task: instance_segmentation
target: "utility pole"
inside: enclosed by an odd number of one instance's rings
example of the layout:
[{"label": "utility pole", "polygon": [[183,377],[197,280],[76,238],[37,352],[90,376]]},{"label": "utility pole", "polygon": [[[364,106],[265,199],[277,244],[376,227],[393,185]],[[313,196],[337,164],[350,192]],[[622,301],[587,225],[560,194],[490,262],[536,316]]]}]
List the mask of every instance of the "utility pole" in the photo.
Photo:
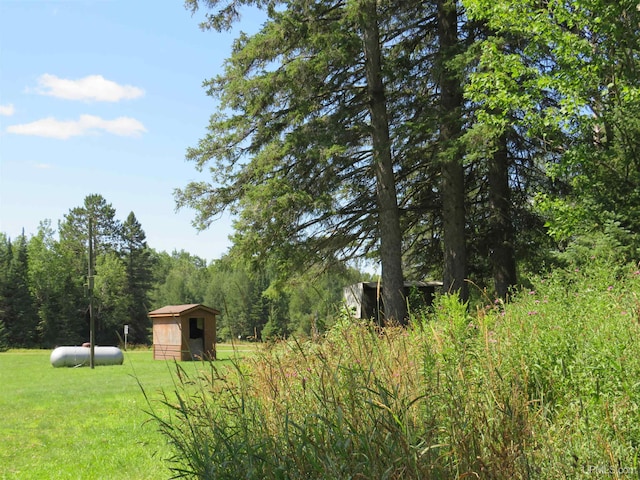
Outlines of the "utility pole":
[{"label": "utility pole", "polygon": [[88,277],[87,281],[88,285],[89,309],[90,325],[90,368],[93,369],[95,364],[94,360],[95,356],[95,323],[93,313],[93,306],[92,306],[94,282],[93,271],[93,229],[91,216],[90,215],[88,220],[89,244],[89,252],[88,273]]}]

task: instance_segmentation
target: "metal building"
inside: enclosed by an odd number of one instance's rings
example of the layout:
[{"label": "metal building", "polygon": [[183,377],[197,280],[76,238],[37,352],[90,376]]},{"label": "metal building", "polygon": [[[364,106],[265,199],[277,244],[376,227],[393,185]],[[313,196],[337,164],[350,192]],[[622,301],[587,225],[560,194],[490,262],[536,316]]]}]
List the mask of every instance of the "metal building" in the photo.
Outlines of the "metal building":
[{"label": "metal building", "polygon": [[[383,286],[376,282],[360,282],[344,288],[343,292],[345,304],[355,318],[362,319],[373,319],[380,322],[383,317],[379,316],[384,313],[384,306],[382,302],[382,292]],[[443,283],[439,281],[431,281],[429,282],[405,282],[403,294],[409,302],[411,308],[416,308],[431,305],[437,288],[442,287]]]}]

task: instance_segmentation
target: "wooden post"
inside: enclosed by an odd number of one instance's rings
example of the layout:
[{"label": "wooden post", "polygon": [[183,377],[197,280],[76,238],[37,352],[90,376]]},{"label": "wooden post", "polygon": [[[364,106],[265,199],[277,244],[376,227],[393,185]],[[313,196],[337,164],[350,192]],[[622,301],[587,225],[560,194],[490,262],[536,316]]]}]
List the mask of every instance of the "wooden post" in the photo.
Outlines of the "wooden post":
[{"label": "wooden post", "polygon": [[89,231],[89,251],[88,274],[88,286],[89,306],[90,328],[90,368],[93,369],[95,365],[94,358],[95,360],[95,320],[94,320],[92,304],[94,283],[93,272],[93,238],[92,219],[89,215],[88,233]]}]

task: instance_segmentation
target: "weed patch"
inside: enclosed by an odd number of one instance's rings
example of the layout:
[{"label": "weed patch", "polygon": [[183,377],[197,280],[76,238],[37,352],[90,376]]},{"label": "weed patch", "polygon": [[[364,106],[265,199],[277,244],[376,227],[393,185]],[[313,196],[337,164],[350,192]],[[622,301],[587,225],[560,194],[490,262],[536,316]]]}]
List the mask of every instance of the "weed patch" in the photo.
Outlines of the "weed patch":
[{"label": "weed patch", "polygon": [[608,470],[619,476],[638,475],[640,380],[640,324],[637,293],[640,289],[640,274],[635,267],[611,269],[595,264],[591,270],[557,272],[544,278],[532,278],[533,287],[516,293],[511,302],[487,301],[487,305],[472,312],[454,296],[439,297],[432,311],[414,319],[409,329],[380,327],[343,318],[318,342],[286,341],[225,367],[214,363],[194,376],[179,370],[175,391],[151,407],[158,426],[173,447],[171,466],[177,476],[200,478],[362,479],[537,478],[593,478],[593,472]]}]

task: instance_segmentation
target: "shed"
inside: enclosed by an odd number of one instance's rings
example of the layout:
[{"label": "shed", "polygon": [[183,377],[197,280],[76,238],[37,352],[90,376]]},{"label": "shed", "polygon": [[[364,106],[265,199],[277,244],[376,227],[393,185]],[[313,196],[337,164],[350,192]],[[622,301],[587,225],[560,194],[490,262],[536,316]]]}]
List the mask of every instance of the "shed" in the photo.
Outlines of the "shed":
[{"label": "shed", "polygon": [[216,333],[216,317],[220,312],[212,308],[199,304],[186,304],[184,305],[170,305],[151,311],[148,315],[153,325],[153,359],[190,360],[204,358],[215,359],[216,353],[215,347]]},{"label": "shed", "polygon": [[[346,306],[353,314],[355,318],[362,319],[371,319],[380,320],[379,314],[384,312],[384,308],[381,297],[383,286],[377,282],[362,282],[350,285],[344,288],[343,293]],[[431,281],[427,282],[405,282],[403,296],[409,300],[410,306],[414,309],[432,304],[436,289],[442,287],[443,283],[439,281]]]}]

